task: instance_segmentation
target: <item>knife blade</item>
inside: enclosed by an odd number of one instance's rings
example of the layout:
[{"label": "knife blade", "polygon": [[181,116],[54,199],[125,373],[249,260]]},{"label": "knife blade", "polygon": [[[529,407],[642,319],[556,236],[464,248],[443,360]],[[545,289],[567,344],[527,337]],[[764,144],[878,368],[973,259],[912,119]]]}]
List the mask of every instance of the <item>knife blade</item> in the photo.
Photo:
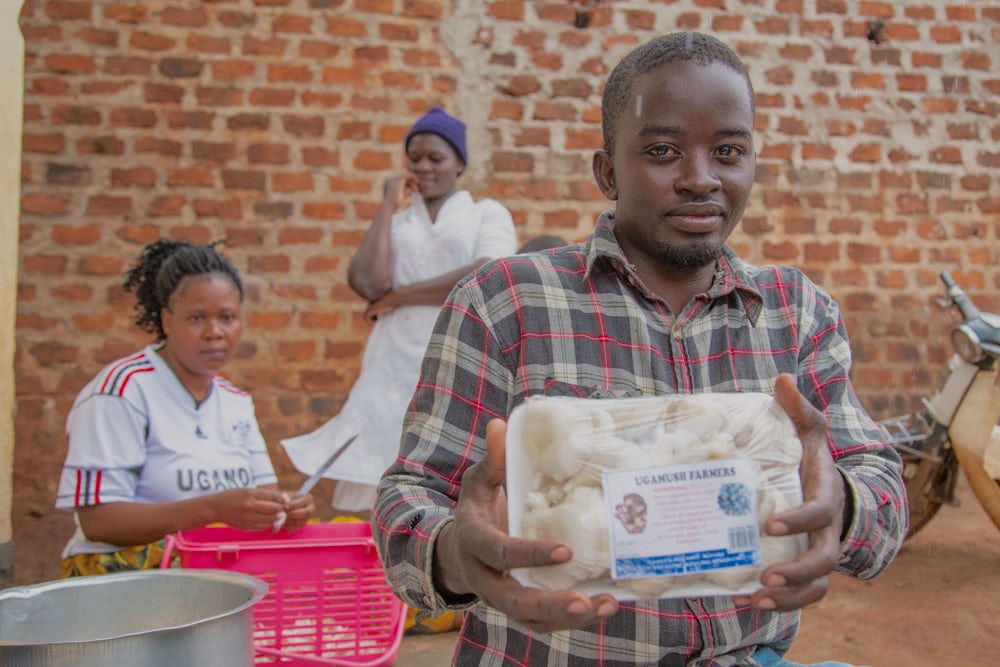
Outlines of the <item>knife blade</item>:
[{"label": "knife blade", "polygon": [[[355,434],[337,448],[319,468],[306,479],[297,491],[297,495],[300,496],[307,494],[316,485],[323,475],[358,436]],[[272,524],[272,532],[276,533],[281,529],[287,518],[286,512],[281,512],[280,517]]]},{"label": "knife blade", "polygon": [[298,495],[304,495],[310,491],[316,484],[322,476],[333,464],[347,448],[357,437],[356,433],[336,449],[329,457],[300,487],[297,492]]}]

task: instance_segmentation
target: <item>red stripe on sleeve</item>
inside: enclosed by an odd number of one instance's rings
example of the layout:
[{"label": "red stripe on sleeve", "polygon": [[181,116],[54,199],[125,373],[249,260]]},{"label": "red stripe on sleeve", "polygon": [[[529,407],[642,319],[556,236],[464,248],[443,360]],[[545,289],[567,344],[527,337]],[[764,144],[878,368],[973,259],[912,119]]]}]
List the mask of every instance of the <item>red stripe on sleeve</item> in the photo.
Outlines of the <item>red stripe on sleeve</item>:
[{"label": "red stripe on sleeve", "polygon": [[77,478],[74,499],[74,506],[80,506],[80,497],[82,478],[82,471],[77,468],[76,475]]},{"label": "red stripe on sleeve", "polygon": [[115,374],[119,368],[143,356],[144,355],[144,351],[122,360],[108,371],[104,381],[101,386],[98,393],[104,393],[108,383]]},{"label": "red stripe on sleeve", "polygon": [[94,504],[100,504],[100,491],[102,476],[102,471],[98,470],[96,473],[96,479],[94,493]]},{"label": "red stripe on sleeve", "polygon": [[150,372],[156,369],[152,367],[145,368],[141,368],[130,371],[125,377],[120,386],[119,390],[116,392],[119,397],[123,396],[125,390],[128,383],[133,376],[138,373]]}]

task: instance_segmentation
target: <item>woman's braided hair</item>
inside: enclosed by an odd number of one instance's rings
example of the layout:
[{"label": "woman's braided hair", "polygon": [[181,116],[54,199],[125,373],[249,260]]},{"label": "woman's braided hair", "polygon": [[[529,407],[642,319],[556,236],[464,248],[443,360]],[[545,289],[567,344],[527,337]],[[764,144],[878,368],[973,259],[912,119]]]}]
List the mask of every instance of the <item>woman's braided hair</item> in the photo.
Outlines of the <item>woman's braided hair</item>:
[{"label": "woman's braided hair", "polygon": [[127,273],[123,286],[126,291],[134,291],[137,299],[135,306],[136,316],[134,321],[143,331],[156,334],[158,343],[165,339],[161,318],[161,310],[169,305],[170,299],[182,281],[187,277],[219,274],[228,277],[237,288],[241,303],[244,296],[242,282],[236,268],[214,248],[219,242],[203,245],[182,241],[161,239],[146,246],[140,256]]}]

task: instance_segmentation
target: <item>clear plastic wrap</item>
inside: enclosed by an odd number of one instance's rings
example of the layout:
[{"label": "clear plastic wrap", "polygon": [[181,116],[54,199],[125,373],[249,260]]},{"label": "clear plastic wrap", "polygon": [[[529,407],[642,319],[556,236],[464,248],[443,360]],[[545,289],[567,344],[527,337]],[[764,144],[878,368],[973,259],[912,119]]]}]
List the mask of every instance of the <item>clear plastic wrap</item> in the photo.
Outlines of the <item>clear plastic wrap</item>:
[{"label": "clear plastic wrap", "polygon": [[762,528],[770,514],[802,504],[799,470],[802,449],[793,424],[771,395],[760,393],[721,393],[622,399],[588,399],[565,397],[532,397],[511,412],[507,435],[508,528],[512,536],[563,541],[573,550],[573,559],[560,565],[518,569],[511,572],[522,584],[554,590],[575,589],[591,595],[605,591],[622,600],[747,594],[760,587],[759,578],[765,566],[791,560],[807,548],[805,535],[771,537]]}]

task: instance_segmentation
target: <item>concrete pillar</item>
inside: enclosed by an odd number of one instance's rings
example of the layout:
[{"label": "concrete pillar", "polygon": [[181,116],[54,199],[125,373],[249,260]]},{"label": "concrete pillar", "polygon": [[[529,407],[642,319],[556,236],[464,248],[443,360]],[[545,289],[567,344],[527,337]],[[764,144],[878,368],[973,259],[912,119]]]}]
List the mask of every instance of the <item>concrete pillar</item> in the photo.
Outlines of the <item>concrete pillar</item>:
[{"label": "concrete pillar", "polygon": [[17,295],[22,121],[24,78],[24,43],[18,20],[22,4],[21,0],[0,0],[0,88],[4,93],[0,98],[0,146],[5,147],[0,156],[0,588],[10,586],[13,580],[14,546],[12,528],[12,504],[15,394],[14,371],[15,324]]}]

